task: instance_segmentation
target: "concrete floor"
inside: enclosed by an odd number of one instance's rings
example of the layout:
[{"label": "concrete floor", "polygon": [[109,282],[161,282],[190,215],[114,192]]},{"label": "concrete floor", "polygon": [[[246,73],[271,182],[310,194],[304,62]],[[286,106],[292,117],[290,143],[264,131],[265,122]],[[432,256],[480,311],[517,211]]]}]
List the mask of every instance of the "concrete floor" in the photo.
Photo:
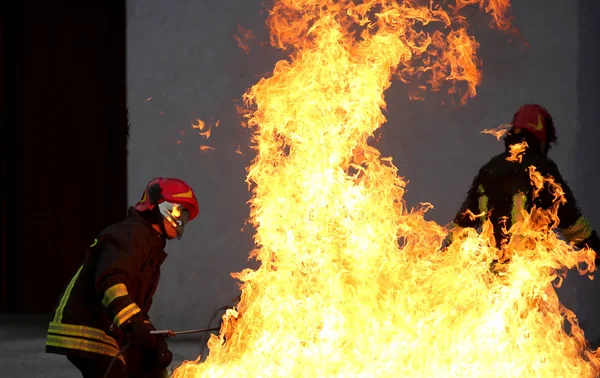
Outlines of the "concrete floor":
[{"label": "concrete floor", "polygon": [[[48,316],[32,315],[4,315],[0,316],[0,378],[77,378],[81,377],[78,371],[62,356],[45,353],[46,331]],[[173,367],[179,366],[185,360],[195,360],[199,355],[202,345],[202,338],[190,335],[169,340],[169,347],[174,355]]]}]

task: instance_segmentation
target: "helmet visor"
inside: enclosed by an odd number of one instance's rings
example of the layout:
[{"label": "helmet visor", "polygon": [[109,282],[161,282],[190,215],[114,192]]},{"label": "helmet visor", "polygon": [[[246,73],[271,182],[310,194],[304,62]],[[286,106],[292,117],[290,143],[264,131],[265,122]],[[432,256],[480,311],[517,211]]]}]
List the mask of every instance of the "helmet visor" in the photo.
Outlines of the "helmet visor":
[{"label": "helmet visor", "polygon": [[160,212],[165,219],[176,229],[177,233],[177,238],[180,239],[184,231],[184,226],[188,223],[190,216],[190,212],[182,205],[174,203],[167,202],[163,202],[159,204]]}]

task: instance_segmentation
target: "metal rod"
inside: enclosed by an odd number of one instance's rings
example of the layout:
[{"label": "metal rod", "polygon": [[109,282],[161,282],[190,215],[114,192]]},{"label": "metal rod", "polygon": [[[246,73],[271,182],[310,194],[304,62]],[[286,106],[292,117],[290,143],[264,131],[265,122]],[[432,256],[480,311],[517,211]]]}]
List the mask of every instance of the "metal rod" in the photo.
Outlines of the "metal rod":
[{"label": "metal rod", "polygon": [[190,330],[178,331],[164,330],[160,330],[150,331],[150,334],[161,335],[172,335],[189,334],[207,332],[212,331],[216,331],[220,330],[220,326],[215,328],[196,329]]}]

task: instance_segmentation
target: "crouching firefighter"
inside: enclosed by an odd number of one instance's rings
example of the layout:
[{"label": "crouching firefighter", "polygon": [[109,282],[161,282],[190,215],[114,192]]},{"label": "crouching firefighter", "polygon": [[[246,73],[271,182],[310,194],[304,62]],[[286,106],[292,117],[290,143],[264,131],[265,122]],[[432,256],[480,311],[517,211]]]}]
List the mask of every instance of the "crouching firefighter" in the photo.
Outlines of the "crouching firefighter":
[{"label": "crouching firefighter", "polygon": [[[551,144],[557,141],[554,123],[550,114],[544,107],[536,104],[528,104],[521,106],[513,116],[510,129],[504,138],[505,152],[493,157],[480,170],[473,181],[466,198],[451,225],[452,230],[444,244],[449,244],[455,231],[465,227],[479,228],[488,216],[493,226],[496,248],[502,248],[511,236],[506,232],[518,219],[523,209],[530,213],[533,205],[542,209],[550,209],[553,204],[553,196],[547,184],[536,197],[533,196],[534,190],[528,169],[531,165],[544,177],[550,175],[563,190],[566,201],[558,207],[559,228],[566,240],[578,248],[588,247],[598,254],[600,250],[600,239],[578,207],[572,191],[562,177],[556,164],[548,156]],[[521,146],[518,160],[510,147]],[[484,216],[473,217],[476,213]],[[600,262],[596,256],[596,266]]]},{"label": "crouching firefighter", "polygon": [[147,186],[138,204],[130,208],[124,220],[101,231],[86,252],[83,263],[63,292],[58,302],[48,329],[46,352],[64,355],[82,374],[84,378],[103,377],[113,359],[109,377],[119,378],[138,377],[159,377],[168,376],[167,369],[172,361],[172,355],[164,338],[149,333],[155,329],[148,316],[154,294],[159,282],[161,265],[167,256],[163,249],[168,239],[181,238],[186,224],[197,216],[199,210],[197,200],[191,187],[183,181],[175,178],[155,178]]}]

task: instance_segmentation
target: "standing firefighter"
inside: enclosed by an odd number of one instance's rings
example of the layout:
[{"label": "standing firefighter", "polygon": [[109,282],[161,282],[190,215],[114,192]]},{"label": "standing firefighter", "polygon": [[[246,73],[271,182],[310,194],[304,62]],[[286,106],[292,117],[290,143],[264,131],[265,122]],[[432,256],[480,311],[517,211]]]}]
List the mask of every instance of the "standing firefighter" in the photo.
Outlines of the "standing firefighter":
[{"label": "standing firefighter", "polygon": [[[514,114],[510,129],[504,139],[506,150],[493,158],[480,169],[469,190],[466,198],[452,224],[455,228],[465,227],[478,228],[489,217],[494,229],[496,247],[501,248],[508,240],[509,236],[506,231],[517,221],[523,209],[529,212],[534,204],[538,208],[549,209],[553,203],[553,195],[547,186],[534,198],[532,185],[528,168],[532,166],[543,176],[552,176],[555,182],[561,186],[566,200],[558,209],[559,222],[558,227],[567,241],[580,248],[587,246],[596,252],[600,252],[600,240],[597,235],[579,209],[571,190],[561,176],[558,167],[548,156],[549,146],[557,140],[553,120],[547,110],[540,105],[530,104],[523,106]],[[519,156],[515,159],[515,152],[519,148]]]},{"label": "standing firefighter", "polygon": [[[102,230],[87,250],[83,263],[62,294],[49,325],[46,347],[46,352],[66,355],[69,361],[79,369],[84,377],[103,377],[112,360],[116,360],[110,371],[110,377],[165,377],[172,358],[165,339],[150,333],[154,327],[147,316],[159,281],[161,265],[167,256],[163,249],[167,239],[181,238],[186,224],[197,216],[199,210],[197,201],[191,187],[183,181],[175,178],[156,178],[148,184],[139,203],[130,209],[125,220]],[[121,348],[128,344],[132,346],[115,359]]]}]

